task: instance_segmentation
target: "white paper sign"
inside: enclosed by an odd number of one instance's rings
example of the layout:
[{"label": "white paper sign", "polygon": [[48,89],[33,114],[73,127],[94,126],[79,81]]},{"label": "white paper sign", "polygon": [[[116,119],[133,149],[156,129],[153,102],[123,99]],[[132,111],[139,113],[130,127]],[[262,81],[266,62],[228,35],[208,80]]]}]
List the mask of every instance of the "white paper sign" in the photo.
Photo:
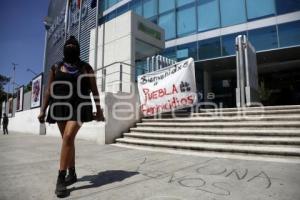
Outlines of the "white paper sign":
[{"label": "white paper sign", "polygon": [[141,110],[144,116],[150,116],[165,112],[168,112],[179,109],[193,106],[197,101],[194,60],[190,57],[189,59],[182,61],[168,67],[149,73],[138,76],[138,87],[140,99],[141,106]]}]

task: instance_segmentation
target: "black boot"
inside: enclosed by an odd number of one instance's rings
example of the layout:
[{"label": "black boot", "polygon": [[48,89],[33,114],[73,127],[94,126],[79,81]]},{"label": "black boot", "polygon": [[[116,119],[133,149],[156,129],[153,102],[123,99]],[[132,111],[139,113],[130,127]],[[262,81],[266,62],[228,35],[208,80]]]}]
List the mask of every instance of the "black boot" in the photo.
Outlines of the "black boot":
[{"label": "black boot", "polygon": [[68,168],[68,174],[66,178],[66,184],[67,186],[72,184],[76,182],[77,182],[77,177],[75,169],[75,167],[70,167],[72,168]]},{"label": "black boot", "polygon": [[56,197],[62,198],[68,196],[68,192],[66,186],[65,177],[66,179],[66,170],[62,170],[61,172],[59,169],[59,172],[57,180],[55,194],[58,196]]}]

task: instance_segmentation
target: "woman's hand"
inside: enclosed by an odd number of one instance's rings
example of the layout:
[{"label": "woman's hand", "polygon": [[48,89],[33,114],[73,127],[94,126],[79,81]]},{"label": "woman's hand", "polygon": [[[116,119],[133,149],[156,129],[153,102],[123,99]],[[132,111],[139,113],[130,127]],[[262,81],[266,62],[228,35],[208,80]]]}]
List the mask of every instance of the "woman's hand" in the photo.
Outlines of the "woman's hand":
[{"label": "woman's hand", "polygon": [[38,117],[39,122],[41,123],[45,123],[45,113],[44,112],[40,112],[40,113]]},{"label": "woman's hand", "polygon": [[105,119],[103,114],[103,110],[101,109],[95,113],[93,113],[94,115],[94,120],[99,121],[105,121]]}]

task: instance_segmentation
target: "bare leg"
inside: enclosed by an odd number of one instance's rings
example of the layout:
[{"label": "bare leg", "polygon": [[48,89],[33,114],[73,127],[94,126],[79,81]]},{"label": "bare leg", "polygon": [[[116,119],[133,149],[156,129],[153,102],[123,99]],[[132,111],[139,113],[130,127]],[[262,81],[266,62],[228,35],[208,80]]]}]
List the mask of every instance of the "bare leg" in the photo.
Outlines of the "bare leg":
[{"label": "bare leg", "polygon": [[[75,146],[73,146],[71,153],[71,160],[69,164],[68,163],[68,168],[75,167]],[[64,133],[66,125],[66,121],[62,122],[57,122],[62,138],[63,138]]]},{"label": "bare leg", "polygon": [[57,122],[57,124],[61,134],[62,139],[63,137],[63,136],[66,124],[66,121],[62,121],[64,122]]},{"label": "bare leg", "polygon": [[[70,165],[72,160],[72,156],[75,158],[75,150],[74,143],[75,137],[77,133],[81,126],[79,125],[77,121],[67,121],[64,131],[63,136],[63,142],[61,151],[60,166],[60,170],[66,170],[69,166]],[[74,160],[74,166],[75,164],[75,159]]]}]

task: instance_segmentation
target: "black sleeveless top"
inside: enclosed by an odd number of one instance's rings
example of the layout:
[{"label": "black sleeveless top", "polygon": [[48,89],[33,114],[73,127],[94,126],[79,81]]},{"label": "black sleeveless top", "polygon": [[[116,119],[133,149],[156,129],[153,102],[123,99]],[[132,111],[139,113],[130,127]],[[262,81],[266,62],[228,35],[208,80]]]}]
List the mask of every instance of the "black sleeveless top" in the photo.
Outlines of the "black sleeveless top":
[{"label": "black sleeveless top", "polygon": [[92,107],[92,102],[90,96],[91,89],[89,79],[90,78],[84,75],[84,67],[87,66],[91,67],[86,63],[81,61],[78,65],[78,73],[74,74],[62,71],[61,68],[63,66],[63,62],[58,63],[51,68],[55,71],[55,76],[53,81],[50,87],[50,94],[48,115],[45,122],[52,123],[71,120],[73,121],[86,122],[93,120]]}]

